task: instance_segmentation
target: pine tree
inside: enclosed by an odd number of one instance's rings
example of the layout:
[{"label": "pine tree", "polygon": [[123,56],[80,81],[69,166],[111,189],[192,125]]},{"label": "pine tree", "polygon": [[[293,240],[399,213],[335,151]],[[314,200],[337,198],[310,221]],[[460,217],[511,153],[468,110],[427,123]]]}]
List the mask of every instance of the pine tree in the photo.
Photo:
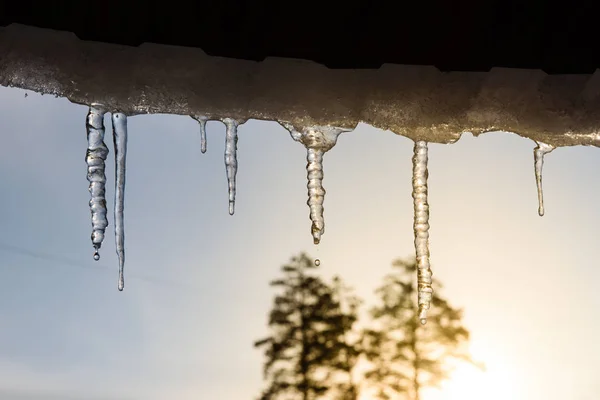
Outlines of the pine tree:
[{"label": "pine tree", "polygon": [[265,357],[264,374],[267,385],[259,400],[312,400],[321,398],[338,387],[337,379],[346,372],[343,360],[351,360],[354,351],[346,340],[346,335],[356,320],[356,309],[353,305],[344,311],[343,304],[349,299],[339,279],[330,286],[312,272],[317,268],[309,257],[304,253],[291,259],[290,263],[282,267],[283,278],[272,281],[270,285],[281,290],[275,297],[268,324],[272,335],[256,342],[255,347],[264,348]]},{"label": "pine tree", "polygon": [[371,310],[373,326],[365,331],[363,338],[364,354],[371,367],[365,375],[369,386],[376,390],[376,398],[384,400],[399,399],[420,400],[421,388],[438,386],[451,372],[450,360],[459,360],[474,363],[465,348],[469,338],[469,332],[462,324],[462,310],[453,307],[439,295],[440,283],[434,279],[435,289],[431,308],[428,312],[427,324],[423,327],[418,319],[417,295],[415,281],[417,266],[415,261],[398,259],[392,263],[396,271],[385,277],[383,286],[376,291],[380,303]]},{"label": "pine tree", "polygon": [[354,331],[354,326],[358,318],[358,310],[361,300],[353,294],[351,289],[344,284],[340,277],[334,276],[332,285],[335,301],[341,306],[339,307],[340,313],[339,320],[344,333],[338,342],[339,350],[338,358],[334,362],[333,367],[337,371],[336,390],[334,396],[335,400],[357,400],[360,392],[360,385],[355,380],[353,375],[355,367],[358,362],[361,355],[361,339],[360,332]]}]

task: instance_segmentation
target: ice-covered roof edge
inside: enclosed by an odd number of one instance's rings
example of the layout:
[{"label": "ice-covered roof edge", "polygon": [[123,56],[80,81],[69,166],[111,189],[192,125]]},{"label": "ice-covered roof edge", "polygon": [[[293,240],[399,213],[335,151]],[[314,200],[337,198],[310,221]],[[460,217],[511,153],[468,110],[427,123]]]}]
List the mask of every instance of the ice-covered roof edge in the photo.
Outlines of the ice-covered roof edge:
[{"label": "ice-covered roof edge", "polygon": [[165,113],[245,120],[250,118],[286,122],[299,130],[308,126],[334,126],[352,130],[360,121],[417,140],[440,143],[454,142],[465,132],[479,133],[502,130],[555,146],[584,145],[600,146],[600,72],[589,75],[548,75],[540,70],[493,69],[489,72],[457,72],[443,73],[433,67],[395,65],[387,64],[376,70],[334,70],[309,61],[273,58],[258,62],[208,56],[198,49],[150,44],[133,47],[79,40],[74,34],[14,24],[0,30],[0,84],[65,97],[76,104],[102,103],[108,110],[117,110],[129,115],[144,113]]}]

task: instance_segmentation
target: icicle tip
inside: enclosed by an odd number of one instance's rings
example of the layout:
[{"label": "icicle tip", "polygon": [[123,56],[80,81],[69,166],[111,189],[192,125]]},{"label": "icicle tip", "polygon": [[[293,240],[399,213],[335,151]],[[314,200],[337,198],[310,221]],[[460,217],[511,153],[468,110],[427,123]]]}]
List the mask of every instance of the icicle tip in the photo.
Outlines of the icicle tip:
[{"label": "icicle tip", "polygon": [[427,313],[428,307],[421,305],[419,308],[419,320],[421,324],[421,325],[425,325],[427,321]]}]

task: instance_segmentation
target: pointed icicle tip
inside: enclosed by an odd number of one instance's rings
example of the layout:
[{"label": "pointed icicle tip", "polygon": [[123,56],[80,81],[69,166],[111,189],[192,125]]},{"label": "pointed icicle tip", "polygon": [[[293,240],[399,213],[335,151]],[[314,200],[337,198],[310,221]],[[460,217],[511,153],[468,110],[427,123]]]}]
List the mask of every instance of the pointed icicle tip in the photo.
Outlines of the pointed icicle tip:
[{"label": "pointed icicle tip", "polygon": [[121,293],[124,289],[124,275],[122,269],[120,269],[119,274],[118,287],[118,289]]},{"label": "pointed icicle tip", "polygon": [[538,197],[538,212],[539,216],[543,216],[545,212],[544,207],[543,197],[542,178],[542,173],[544,161],[544,156],[549,153],[556,148],[552,146],[541,142],[536,142],[537,145],[534,149],[534,164],[536,180],[537,191]]},{"label": "pointed icicle tip", "polygon": [[119,261],[119,290],[123,291],[123,274],[125,258],[124,243],[124,199],[126,171],[127,135],[127,118],[125,114],[113,111],[112,115],[113,133],[113,137],[115,153],[115,193],[114,212],[115,234],[116,251]]},{"label": "pointed icicle tip", "polygon": [[412,183],[413,187],[412,196],[414,200],[414,240],[417,266],[419,319],[422,320],[426,319],[426,313],[430,306],[432,298],[432,272],[430,268],[429,237],[429,207],[427,198],[428,190],[427,180],[428,178],[428,146],[426,141],[416,141],[414,146],[413,165],[413,174]]},{"label": "pointed icicle tip", "polygon": [[291,123],[280,121],[280,124],[287,129],[294,140],[303,144],[307,150],[307,159],[308,199],[307,204],[310,210],[309,217],[311,221],[311,233],[313,237],[313,241],[315,245],[319,244],[324,233],[324,197],[326,192],[322,183],[324,174],[323,171],[323,155],[328,151],[336,144],[339,134],[349,131],[348,129],[326,126],[320,126],[306,127],[299,132]]},{"label": "pointed icicle tip", "polygon": [[226,118],[221,121],[226,125],[226,134],[225,153],[224,157],[228,182],[229,202],[229,214],[234,216],[235,208],[236,186],[236,178],[238,165],[237,158],[237,147],[238,137],[237,130],[239,123],[235,120],[231,118]]}]

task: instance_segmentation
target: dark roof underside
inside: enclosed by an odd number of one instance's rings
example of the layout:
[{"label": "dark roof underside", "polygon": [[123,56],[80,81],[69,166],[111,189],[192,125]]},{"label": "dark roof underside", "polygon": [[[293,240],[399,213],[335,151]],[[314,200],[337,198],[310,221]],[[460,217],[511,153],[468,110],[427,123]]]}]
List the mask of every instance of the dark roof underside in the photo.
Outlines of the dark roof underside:
[{"label": "dark roof underside", "polygon": [[15,23],[73,32],[81,39],[136,46],[144,42],[197,47],[212,55],[260,61],[269,56],[297,58],[315,61],[333,68],[377,68],[384,63],[434,65],[442,70],[462,70],[485,71],[493,67],[506,67],[542,69],[549,73],[591,73],[600,66],[600,39],[596,22],[599,14],[593,1],[586,6],[563,2],[523,1],[411,1],[408,6],[396,1],[368,1],[322,2],[316,6],[301,1],[259,0],[251,1],[212,0],[183,2],[131,1],[78,1],[72,6],[70,2],[28,1],[0,2],[0,27]]}]

